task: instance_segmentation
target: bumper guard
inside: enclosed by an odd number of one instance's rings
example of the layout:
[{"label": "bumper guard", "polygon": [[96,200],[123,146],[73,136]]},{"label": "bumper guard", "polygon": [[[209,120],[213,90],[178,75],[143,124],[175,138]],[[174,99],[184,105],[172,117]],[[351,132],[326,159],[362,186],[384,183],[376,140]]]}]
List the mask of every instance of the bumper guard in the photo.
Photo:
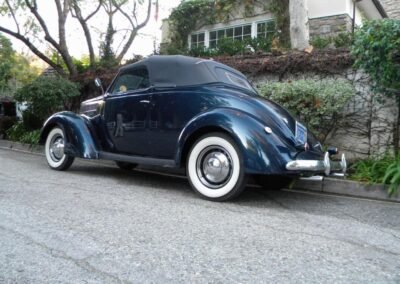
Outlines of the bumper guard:
[{"label": "bumper guard", "polygon": [[331,161],[330,156],[328,152],[326,152],[323,160],[297,160],[291,161],[286,164],[286,169],[290,171],[302,171],[307,172],[324,173],[328,176],[332,173],[341,173],[343,176],[346,172],[347,168],[347,164],[345,154],[342,154],[341,161]]}]

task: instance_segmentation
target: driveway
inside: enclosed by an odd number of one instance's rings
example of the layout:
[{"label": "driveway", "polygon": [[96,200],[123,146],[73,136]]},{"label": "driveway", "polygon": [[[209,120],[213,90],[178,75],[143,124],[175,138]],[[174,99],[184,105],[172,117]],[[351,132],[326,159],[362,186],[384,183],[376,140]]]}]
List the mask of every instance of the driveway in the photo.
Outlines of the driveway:
[{"label": "driveway", "polygon": [[352,283],[400,283],[400,204],[342,197],[250,188],[236,201],[227,203],[215,203],[199,199],[191,190],[185,179],[135,171],[125,172],[108,164],[77,161],[68,172],[56,172],[48,168],[44,157],[7,150],[0,150],[0,283],[189,283],[315,283],[319,282]]}]

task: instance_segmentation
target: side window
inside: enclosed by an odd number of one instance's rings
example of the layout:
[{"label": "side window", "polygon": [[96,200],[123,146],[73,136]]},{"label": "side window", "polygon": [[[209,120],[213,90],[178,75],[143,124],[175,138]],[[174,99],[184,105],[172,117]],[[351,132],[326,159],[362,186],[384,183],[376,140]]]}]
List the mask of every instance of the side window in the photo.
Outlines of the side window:
[{"label": "side window", "polygon": [[150,87],[149,77],[148,70],[143,67],[139,68],[128,70],[120,74],[116,80],[112,89],[112,94],[116,94],[123,93],[140,89],[144,89]]}]

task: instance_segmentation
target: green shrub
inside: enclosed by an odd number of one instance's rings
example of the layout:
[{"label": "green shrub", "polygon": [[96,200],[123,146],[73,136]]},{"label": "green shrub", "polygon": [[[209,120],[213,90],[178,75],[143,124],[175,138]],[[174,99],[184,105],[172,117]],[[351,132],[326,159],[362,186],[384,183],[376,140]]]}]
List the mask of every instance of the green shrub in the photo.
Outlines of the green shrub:
[{"label": "green shrub", "polygon": [[30,131],[27,130],[22,122],[20,122],[15,124],[9,129],[6,132],[8,139],[19,142],[33,145],[38,144],[39,140],[40,132],[40,130],[36,130]]},{"label": "green shrub", "polygon": [[398,191],[400,187],[400,154],[397,159],[398,160],[393,161],[387,168],[385,172],[385,176],[383,178],[383,183],[388,184],[389,184],[388,192],[390,196],[391,195],[397,194]]},{"label": "green shrub", "polygon": [[[78,85],[60,77],[41,77],[31,83],[26,85],[20,89],[18,91],[15,97],[19,102],[28,102],[28,116],[38,121],[42,124],[47,117],[58,111],[68,109],[68,104],[70,99],[80,95]],[[29,130],[31,125],[26,125]]]},{"label": "green shrub", "polygon": [[370,158],[358,161],[352,165],[349,169],[351,179],[363,182],[370,183],[383,183],[383,178],[388,167],[395,159],[391,156],[387,154],[378,159],[374,158]]},{"label": "green shrub", "polygon": [[351,47],[353,42],[353,37],[352,33],[348,32],[342,32],[333,36],[316,36],[311,39],[310,42],[311,45],[318,49],[322,49],[330,47],[332,45],[337,48]]},{"label": "green shrub", "polygon": [[384,19],[365,22],[361,28],[355,34],[352,54],[355,58],[355,67],[363,69],[372,79],[375,96],[377,102],[384,102],[386,98],[395,98],[398,112],[396,127],[393,128],[393,135],[392,144],[396,154],[400,153],[400,74],[400,21],[392,19]]},{"label": "green shrub", "polygon": [[270,39],[265,38],[261,37],[256,38],[248,39],[244,41],[246,45],[250,46],[253,50],[255,52],[270,52],[271,50],[272,40]]},{"label": "green shrub", "polygon": [[347,47],[351,47],[353,40],[353,34],[348,32],[342,32],[332,38],[332,41],[335,47],[338,48]]},{"label": "green shrub", "polygon": [[372,184],[385,184],[389,185],[388,190],[388,194],[391,195],[396,194],[400,186],[400,154],[396,159],[391,155],[387,154],[380,158],[370,158],[363,160],[357,162],[352,165],[349,170],[351,179]]},{"label": "green shrub", "polygon": [[328,134],[340,123],[343,118],[342,113],[343,109],[348,101],[355,93],[353,86],[347,80],[336,80],[328,79],[318,80],[308,79],[304,80],[281,82],[274,82],[265,84],[259,87],[261,95],[266,97],[282,105],[307,125],[322,142],[323,142]]},{"label": "green shrub", "polygon": [[6,136],[6,131],[12,127],[16,122],[16,118],[15,117],[3,116],[5,117],[0,117],[0,137],[3,136],[3,137]]},{"label": "green shrub", "polygon": [[332,42],[332,38],[331,37],[327,37],[318,36],[314,37],[310,40],[310,44],[314,47],[318,49],[323,49],[328,47]]},{"label": "green shrub", "polygon": [[240,54],[244,54],[247,49],[248,51],[247,45],[244,41],[234,40],[230,38],[225,38],[218,40],[217,48],[216,48],[218,56],[219,55],[229,55],[231,56]]},{"label": "green shrub", "polygon": [[216,49],[212,49],[204,47],[193,47],[187,51],[187,54],[194,57],[210,57],[218,55],[218,51]]}]

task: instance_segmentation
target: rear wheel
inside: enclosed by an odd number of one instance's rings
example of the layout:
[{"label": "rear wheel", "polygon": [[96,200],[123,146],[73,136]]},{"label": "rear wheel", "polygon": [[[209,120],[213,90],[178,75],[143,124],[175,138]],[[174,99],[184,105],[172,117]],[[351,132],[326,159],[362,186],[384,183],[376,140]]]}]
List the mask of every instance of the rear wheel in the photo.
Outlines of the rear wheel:
[{"label": "rear wheel", "polygon": [[66,155],[64,152],[65,140],[65,136],[63,130],[58,127],[54,127],[49,133],[46,140],[45,147],[45,151],[46,159],[48,164],[51,169],[60,171],[67,170],[72,164],[74,160],[74,157]]},{"label": "rear wheel", "polygon": [[115,161],[116,165],[121,169],[126,170],[131,170],[137,166],[137,164],[127,162]]},{"label": "rear wheel", "polygon": [[195,142],[189,153],[186,166],[188,179],[193,189],[202,197],[208,200],[217,201],[224,201],[232,199],[238,196],[245,188],[247,177],[244,171],[243,158],[241,153],[235,142],[228,135],[221,133],[212,133],[203,136]]}]

